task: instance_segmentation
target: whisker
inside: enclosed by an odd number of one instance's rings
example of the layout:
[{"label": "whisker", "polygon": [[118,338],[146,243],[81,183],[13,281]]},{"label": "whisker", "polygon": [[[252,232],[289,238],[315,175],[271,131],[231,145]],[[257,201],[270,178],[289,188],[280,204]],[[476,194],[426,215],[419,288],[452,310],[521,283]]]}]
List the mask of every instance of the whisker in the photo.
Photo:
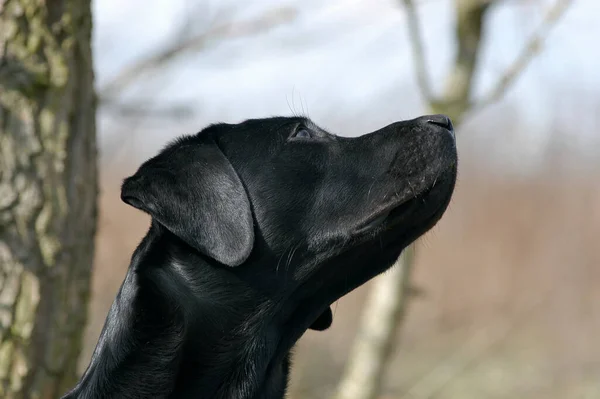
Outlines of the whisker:
[{"label": "whisker", "polygon": [[289,265],[290,266],[294,255],[297,250],[300,246],[302,244],[298,243],[290,252],[286,263],[285,269],[286,273],[289,269]]},{"label": "whisker", "polygon": [[370,198],[371,192],[373,187],[377,180],[374,178],[373,177],[373,181],[370,186],[368,191],[367,200],[371,199]]}]

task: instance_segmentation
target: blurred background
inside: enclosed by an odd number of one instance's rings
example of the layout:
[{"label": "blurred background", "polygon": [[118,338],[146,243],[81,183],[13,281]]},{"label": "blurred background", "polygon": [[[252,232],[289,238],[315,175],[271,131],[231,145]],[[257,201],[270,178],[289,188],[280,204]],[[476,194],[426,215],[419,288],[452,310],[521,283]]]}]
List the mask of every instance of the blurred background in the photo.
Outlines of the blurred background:
[{"label": "blurred background", "polygon": [[[600,56],[598,51],[600,4],[595,0],[301,0],[97,0],[92,2],[94,61],[98,99],[97,121],[100,181],[99,214],[89,316],[79,368],[81,372],[88,363],[108,311],[128,267],[131,254],[147,230],[149,217],[119,201],[120,182],[177,135],[197,132],[208,124],[279,115],[304,114],[331,132],[345,136],[361,135],[396,121],[434,112],[445,112],[455,119],[460,161],[458,185],[452,202],[441,222],[416,244],[412,292],[401,327],[395,332],[378,399],[449,399],[510,398],[553,399],[600,398]],[[325,332],[307,332],[296,347],[289,397],[295,399],[335,397],[347,369],[367,296],[376,280],[334,303],[334,325]]]},{"label": "blurred background", "polygon": [[[496,398],[600,398],[600,111],[600,58],[598,51],[600,5],[594,0],[575,0],[550,29],[542,30],[543,45],[496,102],[467,116],[457,127],[460,163],[457,191],[445,218],[418,244],[414,280],[420,294],[412,299],[402,328],[397,333],[397,349],[385,374],[380,398],[441,399]],[[101,177],[100,216],[90,318],[82,361],[86,366],[107,312],[127,268],[130,255],[148,227],[148,217],[119,201],[120,181],[175,136],[195,132],[210,123],[276,115],[305,114],[337,135],[352,136],[368,133],[396,120],[412,118],[431,110],[418,82],[405,4],[399,0],[276,1],[134,0],[104,0],[94,2],[94,45],[98,91],[112,101],[99,109],[99,130]],[[344,369],[371,283],[336,302],[333,327],[325,332],[307,332],[296,348],[290,399],[333,397]],[[555,1],[495,1],[486,12],[477,69],[473,77],[472,99],[485,98],[519,57],[532,36],[538,33]],[[444,94],[457,49],[455,2],[445,0],[419,0],[415,2],[431,91]],[[190,48],[159,57],[185,43]]]}]

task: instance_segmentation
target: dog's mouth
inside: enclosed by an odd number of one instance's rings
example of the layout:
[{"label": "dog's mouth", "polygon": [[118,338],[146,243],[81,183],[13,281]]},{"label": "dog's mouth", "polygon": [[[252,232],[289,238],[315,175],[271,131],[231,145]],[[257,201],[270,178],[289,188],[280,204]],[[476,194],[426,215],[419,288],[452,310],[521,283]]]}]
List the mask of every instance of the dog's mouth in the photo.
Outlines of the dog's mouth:
[{"label": "dog's mouth", "polygon": [[[411,197],[399,203],[392,204],[385,207],[362,223],[355,229],[354,234],[358,236],[362,236],[366,234],[379,232],[382,228],[390,228],[399,223],[409,215],[414,208],[421,205],[427,206],[427,200],[429,196],[437,191],[444,190],[444,184],[447,182],[443,179],[436,179],[436,181],[428,188],[422,192]],[[434,203],[432,207],[432,212],[438,211]],[[444,201],[441,201],[440,207],[445,207]]]},{"label": "dog's mouth", "polygon": [[372,231],[376,229],[384,223],[391,213],[393,209],[388,209],[375,215],[375,216],[369,219],[364,223],[360,224],[358,228],[355,230],[355,234],[361,234]]}]

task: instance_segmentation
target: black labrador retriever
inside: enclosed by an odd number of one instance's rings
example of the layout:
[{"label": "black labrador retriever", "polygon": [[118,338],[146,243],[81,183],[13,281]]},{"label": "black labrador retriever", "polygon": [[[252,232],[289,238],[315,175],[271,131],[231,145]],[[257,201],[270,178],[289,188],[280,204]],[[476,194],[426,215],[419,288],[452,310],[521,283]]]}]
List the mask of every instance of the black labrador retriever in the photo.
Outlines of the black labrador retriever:
[{"label": "black labrador retriever", "polygon": [[134,253],[126,278],[110,311],[89,366],[79,383],[65,398],[199,398],[222,399],[282,399],[286,392],[291,348],[307,329],[324,330],[332,323],[331,303],[390,267],[405,247],[433,226],[442,216],[451,198],[456,179],[457,157],[453,125],[445,115],[433,115],[396,123],[357,138],[343,138],[327,132],[303,117],[278,117],[210,126],[198,134],[179,138],[141,166],[136,174],[126,179],[122,186],[122,201],[151,215],[151,227]]}]

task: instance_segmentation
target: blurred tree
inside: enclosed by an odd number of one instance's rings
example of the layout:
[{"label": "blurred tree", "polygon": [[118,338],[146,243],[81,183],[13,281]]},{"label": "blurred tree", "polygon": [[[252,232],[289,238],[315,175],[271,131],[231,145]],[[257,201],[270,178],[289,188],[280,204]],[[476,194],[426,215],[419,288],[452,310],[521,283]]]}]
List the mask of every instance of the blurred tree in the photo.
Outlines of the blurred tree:
[{"label": "blurred tree", "polygon": [[76,382],[77,362],[86,321],[97,214],[97,185],[94,77],[90,44],[92,20],[89,0],[38,1],[22,0],[5,0],[0,2],[0,398],[57,398]]},{"label": "blurred tree", "polygon": [[[453,0],[456,18],[455,33],[455,58],[450,71],[446,78],[444,90],[440,96],[434,95],[428,76],[418,18],[413,0],[401,0],[407,14],[407,25],[412,48],[417,81],[430,113],[444,113],[451,117],[455,125],[460,124],[466,115],[476,111],[500,99],[515,80],[540,50],[549,30],[569,6],[573,0],[557,0],[546,14],[542,24],[525,45],[517,58],[500,77],[495,87],[483,98],[474,100],[471,95],[480,52],[486,17],[492,5],[503,2],[498,0]],[[375,399],[379,397],[383,378],[397,338],[397,332],[402,323],[411,292],[411,279],[415,258],[415,243],[404,251],[392,269],[375,280],[371,293],[366,302],[358,333],[353,344],[347,365],[336,394],[336,399]],[[427,399],[437,393],[438,387],[432,386],[428,391],[433,394],[422,396]]]}]

